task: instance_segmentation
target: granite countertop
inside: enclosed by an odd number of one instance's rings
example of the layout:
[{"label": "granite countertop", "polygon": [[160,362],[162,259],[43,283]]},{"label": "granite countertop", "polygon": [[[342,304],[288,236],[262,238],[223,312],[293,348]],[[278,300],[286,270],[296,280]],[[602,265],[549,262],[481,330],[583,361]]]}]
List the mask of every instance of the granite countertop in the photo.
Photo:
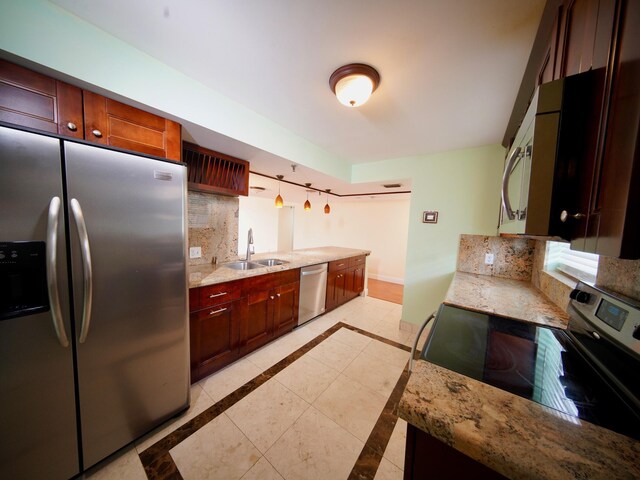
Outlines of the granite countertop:
[{"label": "granite countertop", "polygon": [[356,249],[329,246],[295,250],[287,252],[281,252],[265,253],[252,255],[252,260],[275,258],[289,262],[278,266],[257,268],[250,270],[235,270],[222,266],[225,264],[212,265],[208,264],[188,267],[189,283],[189,288],[195,288],[270,273],[288,270],[350,257],[371,254],[369,250]]},{"label": "granite countertop", "polygon": [[529,282],[498,277],[457,271],[455,275],[444,300],[445,304],[459,307],[474,311],[512,318],[526,322],[566,329],[569,319],[569,315],[549,300]]},{"label": "granite countertop", "polygon": [[414,368],[398,407],[399,416],[437,439],[512,479],[612,479],[640,479],[640,442],[565,414],[422,360],[414,363]]}]

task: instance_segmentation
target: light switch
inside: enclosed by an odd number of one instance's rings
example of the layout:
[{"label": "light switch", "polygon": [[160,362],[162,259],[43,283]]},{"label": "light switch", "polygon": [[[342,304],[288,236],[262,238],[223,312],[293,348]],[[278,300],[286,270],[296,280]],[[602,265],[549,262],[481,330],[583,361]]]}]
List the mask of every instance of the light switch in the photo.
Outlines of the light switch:
[{"label": "light switch", "polygon": [[486,253],[488,254],[485,254],[485,264],[489,265],[493,265],[494,261],[494,254],[490,253]]},{"label": "light switch", "polygon": [[189,251],[190,257],[191,259],[200,258],[202,254],[201,253],[201,247],[190,247]]}]

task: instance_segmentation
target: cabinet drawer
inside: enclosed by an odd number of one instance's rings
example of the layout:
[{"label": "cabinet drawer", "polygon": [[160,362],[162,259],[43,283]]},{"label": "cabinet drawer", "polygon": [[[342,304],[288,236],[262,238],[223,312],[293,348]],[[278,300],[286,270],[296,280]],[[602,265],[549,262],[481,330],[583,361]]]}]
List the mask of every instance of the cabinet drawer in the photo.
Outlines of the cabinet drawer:
[{"label": "cabinet drawer", "polygon": [[300,268],[288,270],[245,278],[244,280],[243,287],[243,296],[248,296],[259,291],[269,290],[285,284],[293,283],[299,281],[300,275]]},{"label": "cabinet drawer", "polygon": [[199,308],[203,308],[217,305],[240,298],[241,294],[241,283],[236,281],[237,282],[230,282],[212,285],[199,288]]},{"label": "cabinet drawer", "polygon": [[349,266],[351,267],[360,266],[364,266],[366,262],[366,255],[359,255],[361,256],[351,257],[349,260]]},{"label": "cabinet drawer", "polygon": [[349,265],[349,258],[344,258],[346,259],[342,259],[329,262],[328,269],[329,272],[333,272],[336,271],[341,270],[348,267]]}]

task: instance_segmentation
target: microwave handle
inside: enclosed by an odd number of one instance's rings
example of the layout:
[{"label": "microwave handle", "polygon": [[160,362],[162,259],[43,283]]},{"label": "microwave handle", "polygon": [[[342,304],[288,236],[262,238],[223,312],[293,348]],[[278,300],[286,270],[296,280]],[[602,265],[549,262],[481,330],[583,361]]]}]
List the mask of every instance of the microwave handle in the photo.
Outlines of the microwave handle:
[{"label": "microwave handle", "polygon": [[513,150],[511,155],[508,160],[504,171],[502,183],[502,203],[505,211],[509,220],[515,220],[515,212],[512,210],[509,198],[508,191],[508,185],[511,174],[515,164],[519,157],[522,149],[521,147],[517,147],[517,148]]}]

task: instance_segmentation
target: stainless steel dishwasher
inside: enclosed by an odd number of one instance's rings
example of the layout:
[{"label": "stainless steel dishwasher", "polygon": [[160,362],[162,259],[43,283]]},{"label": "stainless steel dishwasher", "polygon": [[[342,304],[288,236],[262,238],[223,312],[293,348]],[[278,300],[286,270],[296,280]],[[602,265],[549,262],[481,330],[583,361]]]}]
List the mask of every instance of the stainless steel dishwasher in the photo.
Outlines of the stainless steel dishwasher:
[{"label": "stainless steel dishwasher", "polygon": [[322,263],[301,268],[299,307],[298,326],[312,319],[321,314],[325,311],[325,304],[327,277],[327,263]]}]

